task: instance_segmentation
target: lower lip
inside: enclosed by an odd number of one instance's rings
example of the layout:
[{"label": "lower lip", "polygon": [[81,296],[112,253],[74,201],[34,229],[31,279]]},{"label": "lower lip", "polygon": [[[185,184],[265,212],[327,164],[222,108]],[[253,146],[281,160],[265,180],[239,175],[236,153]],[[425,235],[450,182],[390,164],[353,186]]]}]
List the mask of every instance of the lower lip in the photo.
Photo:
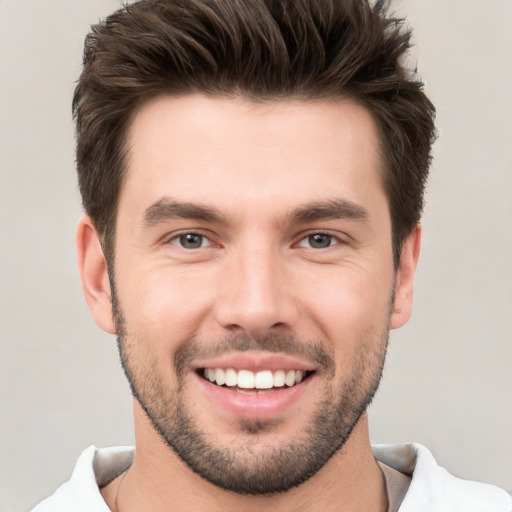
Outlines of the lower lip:
[{"label": "lower lip", "polygon": [[227,387],[217,386],[195,374],[195,376],[200,386],[209,399],[227,412],[240,418],[249,419],[268,419],[275,418],[285,413],[306,392],[315,376],[310,376],[305,380],[291,387],[275,388],[273,391],[265,392],[261,394],[254,393],[247,394],[233,390]]}]

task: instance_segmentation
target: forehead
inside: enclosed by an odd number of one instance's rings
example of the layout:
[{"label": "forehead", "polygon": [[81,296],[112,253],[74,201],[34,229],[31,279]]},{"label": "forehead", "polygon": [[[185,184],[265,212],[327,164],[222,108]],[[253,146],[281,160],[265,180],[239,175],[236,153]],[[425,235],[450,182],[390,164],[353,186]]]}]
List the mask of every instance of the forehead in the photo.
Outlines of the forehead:
[{"label": "forehead", "polygon": [[134,118],[128,134],[128,166],[120,201],[142,208],[166,195],[206,203],[222,201],[225,208],[236,206],[239,198],[241,204],[257,206],[257,201],[275,205],[328,199],[332,195],[356,195],[361,200],[370,200],[369,195],[383,192],[379,139],[376,126],[369,112],[358,104],[347,100],[325,102],[296,100],[257,103],[243,98],[208,97],[197,94],[180,97],[160,97],[145,104]]}]

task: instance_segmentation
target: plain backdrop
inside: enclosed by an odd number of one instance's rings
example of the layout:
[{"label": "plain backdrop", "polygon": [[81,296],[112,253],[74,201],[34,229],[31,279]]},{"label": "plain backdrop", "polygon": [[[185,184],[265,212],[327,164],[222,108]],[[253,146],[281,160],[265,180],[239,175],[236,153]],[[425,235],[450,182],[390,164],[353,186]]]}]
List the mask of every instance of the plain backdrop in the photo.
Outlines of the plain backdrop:
[{"label": "plain backdrop", "polygon": [[[424,239],[416,283],[414,315],[408,325],[393,334],[382,386],[370,411],[373,442],[422,442],[432,450],[440,463],[459,476],[496,483],[512,492],[512,122],[512,0],[407,0],[395,5],[415,29],[416,49],[410,61],[416,63],[437,108],[440,138],[436,146],[424,220]],[[119,6],[118,0],[0,0],[0,391],[0,512],[19,512],[28,509],[67,479],[81,450],[93,443],[99,446],[132,443],[131,399],[118,362],[114,337],[103,334],[93,323],[81,294],[75,261],[74,230],[81,211],[74,172],[73,137],[70,106],[73,84],[80,71],[83,38],[90,25]]]}]

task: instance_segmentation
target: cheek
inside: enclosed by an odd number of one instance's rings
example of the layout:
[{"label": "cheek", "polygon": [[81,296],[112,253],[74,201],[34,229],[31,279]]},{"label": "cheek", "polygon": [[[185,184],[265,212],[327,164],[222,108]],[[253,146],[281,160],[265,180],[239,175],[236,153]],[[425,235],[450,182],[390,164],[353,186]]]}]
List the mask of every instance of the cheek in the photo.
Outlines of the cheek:
[{"label": "cheek", "polygon": [[304,295],[307,299],[308,308],[317,333],[330,343],[335,352],[338,364],[343,368],[349,366],[362,350],[372,350],[379,351],[383,338],[388,329],[391,300],[392,281],[388,274],[386,279],[382,278],[382,274],[373,274],[357,269],[346,269],[338,269],[330,275],[330,279],[322,279],[326,286],[310,286],[304,290]]},{"label": "cheek", "polygon": [[210,300],[208,291],[210,288],[191,276],[173,272],[167,269],[153,269],[152,271],[131,276],[125,281],[125,286],[120,292],[121,305],[129,334],[138,338],[149,338],[153,344],[175,351],[180,345],[193,337],[207,311]]},{"label": "cheek", "polygon": [[324,276],[318,276],[316,282],[304,288],[302,294],[312,309],[317,311],[319,318],[334,325],[355,326],[361,324],[361,327],[369,327],[374,323],[381,325],[383,320],[387,318],[389,310],[392,290],[392,280],[388,274],[384,279],[380,274],[370,273],[360,269],[350,269],[344,268],[335,270]]}]

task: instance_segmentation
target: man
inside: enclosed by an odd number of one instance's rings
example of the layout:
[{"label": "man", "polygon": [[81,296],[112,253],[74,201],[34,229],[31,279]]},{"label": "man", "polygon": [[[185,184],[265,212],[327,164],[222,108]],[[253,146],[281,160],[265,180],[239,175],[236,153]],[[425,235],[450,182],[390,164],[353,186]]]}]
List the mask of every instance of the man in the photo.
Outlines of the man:
[{"label": "man", "polygon": [[86,41],[83,70],[74,97],[79,182],[86,214],[78,226],[77,243],[83,290],[96,323],[104,330],[117,335],[122,364],[134,396],[136,450],[90,448],[81,455],[71,480],[34,510],[141,511],[171,510],[384,511],[511,511],[512,499],[497,487],[460,480],[446,473],[423,446],[370,447],[366,410],[380,382],[389,332],[407,322],[411,311],[413,277],[420,250],[420,217],[434,134],[433,109],[420,84],[401,64],[410,38],[400,22],[389,17],[383,4],[337,0],[146,0],[127,6],[94,27]]}]

